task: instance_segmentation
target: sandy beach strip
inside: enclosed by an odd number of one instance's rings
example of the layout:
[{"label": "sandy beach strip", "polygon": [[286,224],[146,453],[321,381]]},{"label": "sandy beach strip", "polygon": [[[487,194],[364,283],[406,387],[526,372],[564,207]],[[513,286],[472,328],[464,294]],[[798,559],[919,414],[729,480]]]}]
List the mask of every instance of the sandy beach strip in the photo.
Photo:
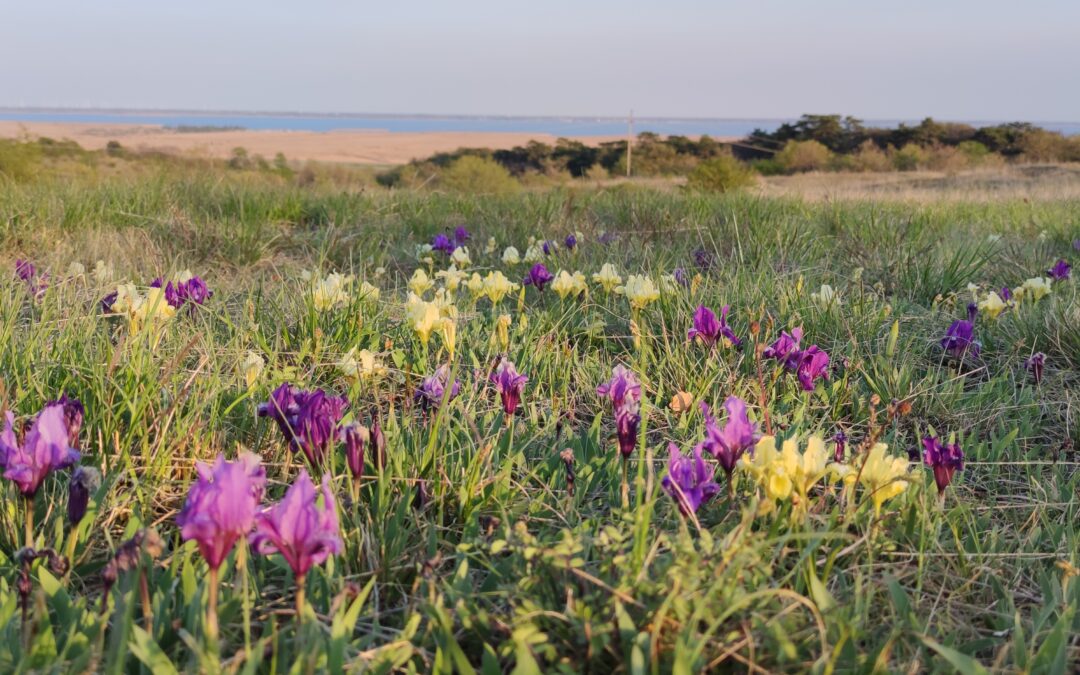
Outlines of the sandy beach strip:
[{"label": "sandy beach strip", "polygon": [[[506,132],[394,132],[382,130],[286,131],[242,130],[182,132],[155,125],[0,121],[0,138],[41,137],[74,141],[84,148],[94,150],[103,148],[114,139],[130,150],[157,151],[227,159],[238,146],[271,160],[280,151],[290,160],[379,165],[399,164],[464,147],[503,149],[526,144],[532,140],[554,145],[556,137],[549,134]],[[573,139],[589,144],[625,138],[620,136],[598,136]]]}]

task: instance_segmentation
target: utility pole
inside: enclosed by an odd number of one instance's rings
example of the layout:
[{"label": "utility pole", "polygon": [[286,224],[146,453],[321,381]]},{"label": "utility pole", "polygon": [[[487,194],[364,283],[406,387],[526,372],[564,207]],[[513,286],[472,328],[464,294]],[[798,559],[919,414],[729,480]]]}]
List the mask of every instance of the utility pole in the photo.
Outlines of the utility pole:
[{"label": "utility pole", "polygon": [[633,109],[631,109],[628,121],[627,149],[626,154],[626,175],[628,179],[631,174],[632,146],[633,138]]}]

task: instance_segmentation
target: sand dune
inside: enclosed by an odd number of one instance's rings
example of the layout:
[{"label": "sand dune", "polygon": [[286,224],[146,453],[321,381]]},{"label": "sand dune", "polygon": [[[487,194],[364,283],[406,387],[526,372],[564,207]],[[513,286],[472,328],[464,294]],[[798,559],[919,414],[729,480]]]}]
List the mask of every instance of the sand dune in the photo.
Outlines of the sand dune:
[{"label": "sand dune", "polygon": [[[498,132],[394,132],[378,130],[334,131],[327,132],[242,130],[235,131],[179,132],[156,125],[24,122],[0,121],[0,137],[47,137],[73,140],[86,149],[101,149],[112,139],[133,150],[152,150],[222,158],[230,156],[234,148],[243,146],[249,153],[271,158],[280,151],[289,159],[361,164],[400,164],[438,152],[449,151],[462,147],[509,148],[533,140],[553,144],[557,138],[549,134]],[[575,139],[589,144],[622,137],[584,137]]]}]

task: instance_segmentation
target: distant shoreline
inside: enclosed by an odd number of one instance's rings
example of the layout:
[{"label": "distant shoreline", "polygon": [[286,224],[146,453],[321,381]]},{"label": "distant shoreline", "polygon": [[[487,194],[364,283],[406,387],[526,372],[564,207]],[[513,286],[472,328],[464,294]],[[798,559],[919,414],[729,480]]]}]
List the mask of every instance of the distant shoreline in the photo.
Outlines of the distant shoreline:
[{"label": "distant shoreline", "polygon": [[[235,148],[242,147],[250,154],[272,159],[279,152],[291,160],[370,165],[396,165],[465,147],[506,149],[536,141],[553,145],[558,138],[550,134],[503,132],[437,132],[401,132],[375,129],[363,130],[335,130],[324,132],[297,130],[176,130],[157,125],[93,123],[74,123],[0,121],[0,138],[46,137],[58,140],[70,140],[89,150],[102,150],[112,140],[131,150],[223,159],[231,157]],[[621,136],[588,136],[575,139],[590,144],[625,138]]]},{"label": "distant shoreline", "polygon": [[[396,132],[459,132],[548,134],[557,137],[625,136],[628,131],[628,117],[567,115],[552,116],[346,113],[308,113],[297,111],[233,111],[151,110],[88,108],[10,107],[0,107],[0,121],[39,123],[133,124],[172,127],[210,126],[219,127],[239,127],[250,130],[303,131],[311,132],[377,130]],[[633,132],[647,131],[665,135],[743,137],[758,129],[771,131],[794,118],[722,118],[645,116],[634,118]],[[1080,134],[1080,122],[1034,122],[1042,128],[1068,135]],[[921,119],[865,119],[866,126],[893,127],[899,124],[917,125]],[[999,124],[1008,121],[980,120],[937,120],[943,122],[959,122],[980,126]]]}]

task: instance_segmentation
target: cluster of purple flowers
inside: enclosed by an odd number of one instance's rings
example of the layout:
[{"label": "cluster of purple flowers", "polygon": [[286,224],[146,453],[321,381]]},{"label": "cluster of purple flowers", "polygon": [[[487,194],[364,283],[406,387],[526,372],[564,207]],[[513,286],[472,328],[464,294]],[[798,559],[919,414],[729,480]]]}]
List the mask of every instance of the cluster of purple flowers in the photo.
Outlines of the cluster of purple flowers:
[{"label": "cluster of purple flowers", "polygon": [[927,436],[922,441],[924,449],[923,458],[926,465],[932,469],[935,481],[940,493],[943,493],[951,482],[955,471],[963,471],[963,452],[959,445],[953,442],[943,445],[939,437],[933,436]]},{"label": "cluster of purple flowers", "polygon": [[661,487],[674,499],[680,511],[685,515],[694,513],[720,491],[720,486],[714,481],[714,472],[703,459],[701,445],[694,447],[691,457],[686,457],[674,443],[669,443],[669,457],[667,473],[661,480]]},{"label": "cluster of purple flowers", "polygon": [[967,354],[977,359],[981,350],[981,344],[974,339],[974,322],[977,315],[977,306],[971,302],[967,307],[967,320],[955,320],[948,328],[944,337],[940,340],[940,344],[945,353],[961,362]]},{"label": "cluster of purple flowers", "polygon": [[338,435],[338,426],[348,405],[347,399],[328,395],[322,390],[305,391],[285,383],[273,391],[269,400],[258,407],[258,415],[274,420],[287,440],[292,451],[301,451],[313,466],[321,466],[329,445]]},{"label": "cluster of purple flowers", "polygon": [[541,263],[536,263],[530,270],[528,274],[523,281],[523,285],[534,285],[539,291],[543,290],[545,285],[551,282],[554,278],[545,265]]},{"label": "cluster of purple flowers", "polygon": [[708,405],[703,402],[700,406],[706,421],[706,438],[697,446],[713,456],[730,479],[737,462],[747,450],[751,449],[761,437],[757,426],[749,420],[746,402],[736,396],[729,396],[725,401],[723,406],[728,415],[726,423],[722,428],[710,413]]},{"label": "cluster of purple flowers", "polygon": [[7,411],[5,417],[5,426],[0,436],[0,464],[4,477],[14,482],[22,495],[28,499],[33,499],[47,476],[54,471],[69,467],[79,461],[81,455],[75,448],[78,434],[82,422],[81,405],[73,399],[68,399],[71,410],[78,408],[78,420],[74,425],[69,424],[67,409],[64,403],[52,402],[43,407],[21,441],[14,431],[14,413]]},{"label": "cluster of purple flowers", "polygon": [[523,389],[528,380],[525,375],[518,373],[513,363],[505,358],[502,358],[490,377],[500,395],[505,415],[513,415],[519,405]]},{"label": "cluster of purple flowers", "polygon": [[37,298],[43,295],[48,286],[49,277],[47,273],[43,273],[39,274],[37,268],[32,262],[22,259],[15,260],[15,273],[17,277],[25,283],[33,296]]},{"label": "cluster of purple flowers", "polygon": [[442,233],[437,234],[432,238],[431,245],[432,249],[443,253],[450,256],[457,247],[462,246],[470,240],[471,236],[466,227],[462,226],[458,226],[453,230],[452,237]]},{"label": "cluster of purple flowers", "polygon": [[789,333],[785,331],[762,353],[764,357],[776,360],[782,364],[784,368],[797,374],[797,378],[805,391],[813,391],[815,387],[815,381],[820,378],[828,379],[828,368],[831,357],[815,344],[803,350],[800,343],[803,336],[803,331],[801,327],[796,327]]},{"label": "cluster of purple flowers", "polygon": [[641,386],[639,380],[633,372],[621,365],[616,365],[613,370],[612,378],[607,382],[597,387],[597,393],[610,399],[616,422],[616,430],[620,452],[624,460],[630,456],[637,444],[638,432],[641,420],[640,411]]},{"label": "cluster of purple flowers", "polygon": [[448,365],[444,364],[438,367],[432,375],[424,378],[414,394],[414,399],[424,412],[439,408],[447,394],[447,387],[449,383],[449,393],[447,397],[447,401],[451,400],[460,394],[460,382],[456,379],[450,384],[450,369]]},{"label": "cluster of purple flowers", "polygon": [[737,347],[741,346],[741,341],[727,324],[726,320],[730,307],[724,304],[718,319],[713,311],[704,305],[700,305],[695,312],[693,319],[693,326],[688,332],[688,340],[692,341],[696,339],[711,347],[716,345],[722,337],[733,346]]},{"label": "cluster of purple flowers", "polygon": [[688,515],[710,500],[720,489],[714,478],[714,471],[703,459],[705,453],[712,455],[726,474],[730,487],[732,474],[737,462],[760,438],[757,426],[749,420],[746,403],[738,397],[730,396],[724,401],[724,407],[728,414],[727,422],[722,428],[711,414],[708,405],[702,402],[701,408],[706,422],[705,439],[693,448],[691,457],[684,456],[675,444],[669,444],[668,474],[662,479],[661,487],[674,498],[683,515]]},{"label": "cluster of purple flowers", "polygon": [[1055,281],[1064,281],[1070,278],[1071,274],[1071,265],[1063,259],[1059,259],[1051,268],[1047,270],[1047,275]]},{"label": "cluster of purple flowers", "polygon": [[304,469],[279,503],[265,508],[261,507],[266,485],[266,475],[259,456],[243,451],[236,461],[227,461],[220,455],[212,466],[200,462],[196,464],[197,478],[177,519],[183,540],[195,540],[209,567],[216,572],[240,538],[251,534],[252,547],[261,554],[281,553],[299,582],[310,569],[343,550],[334,497],[330,488],[329,475],[324,476],[322,484],[323,504],[319,507],[315,487]]},{"label": "cluster of purple flowers", "polygon": [[[170,281],[164,284],[164,296],[167,303],[175,309],[179,309],[187,303],[191,303],[190,307],[193,309],[195,305],[202,305],[214,294],[209,289],[205,281],[198,276],[192,276],[184,281]],[[161,288],[163,284],[163,279],[159,277],[149,284],[151,288]]]}]

